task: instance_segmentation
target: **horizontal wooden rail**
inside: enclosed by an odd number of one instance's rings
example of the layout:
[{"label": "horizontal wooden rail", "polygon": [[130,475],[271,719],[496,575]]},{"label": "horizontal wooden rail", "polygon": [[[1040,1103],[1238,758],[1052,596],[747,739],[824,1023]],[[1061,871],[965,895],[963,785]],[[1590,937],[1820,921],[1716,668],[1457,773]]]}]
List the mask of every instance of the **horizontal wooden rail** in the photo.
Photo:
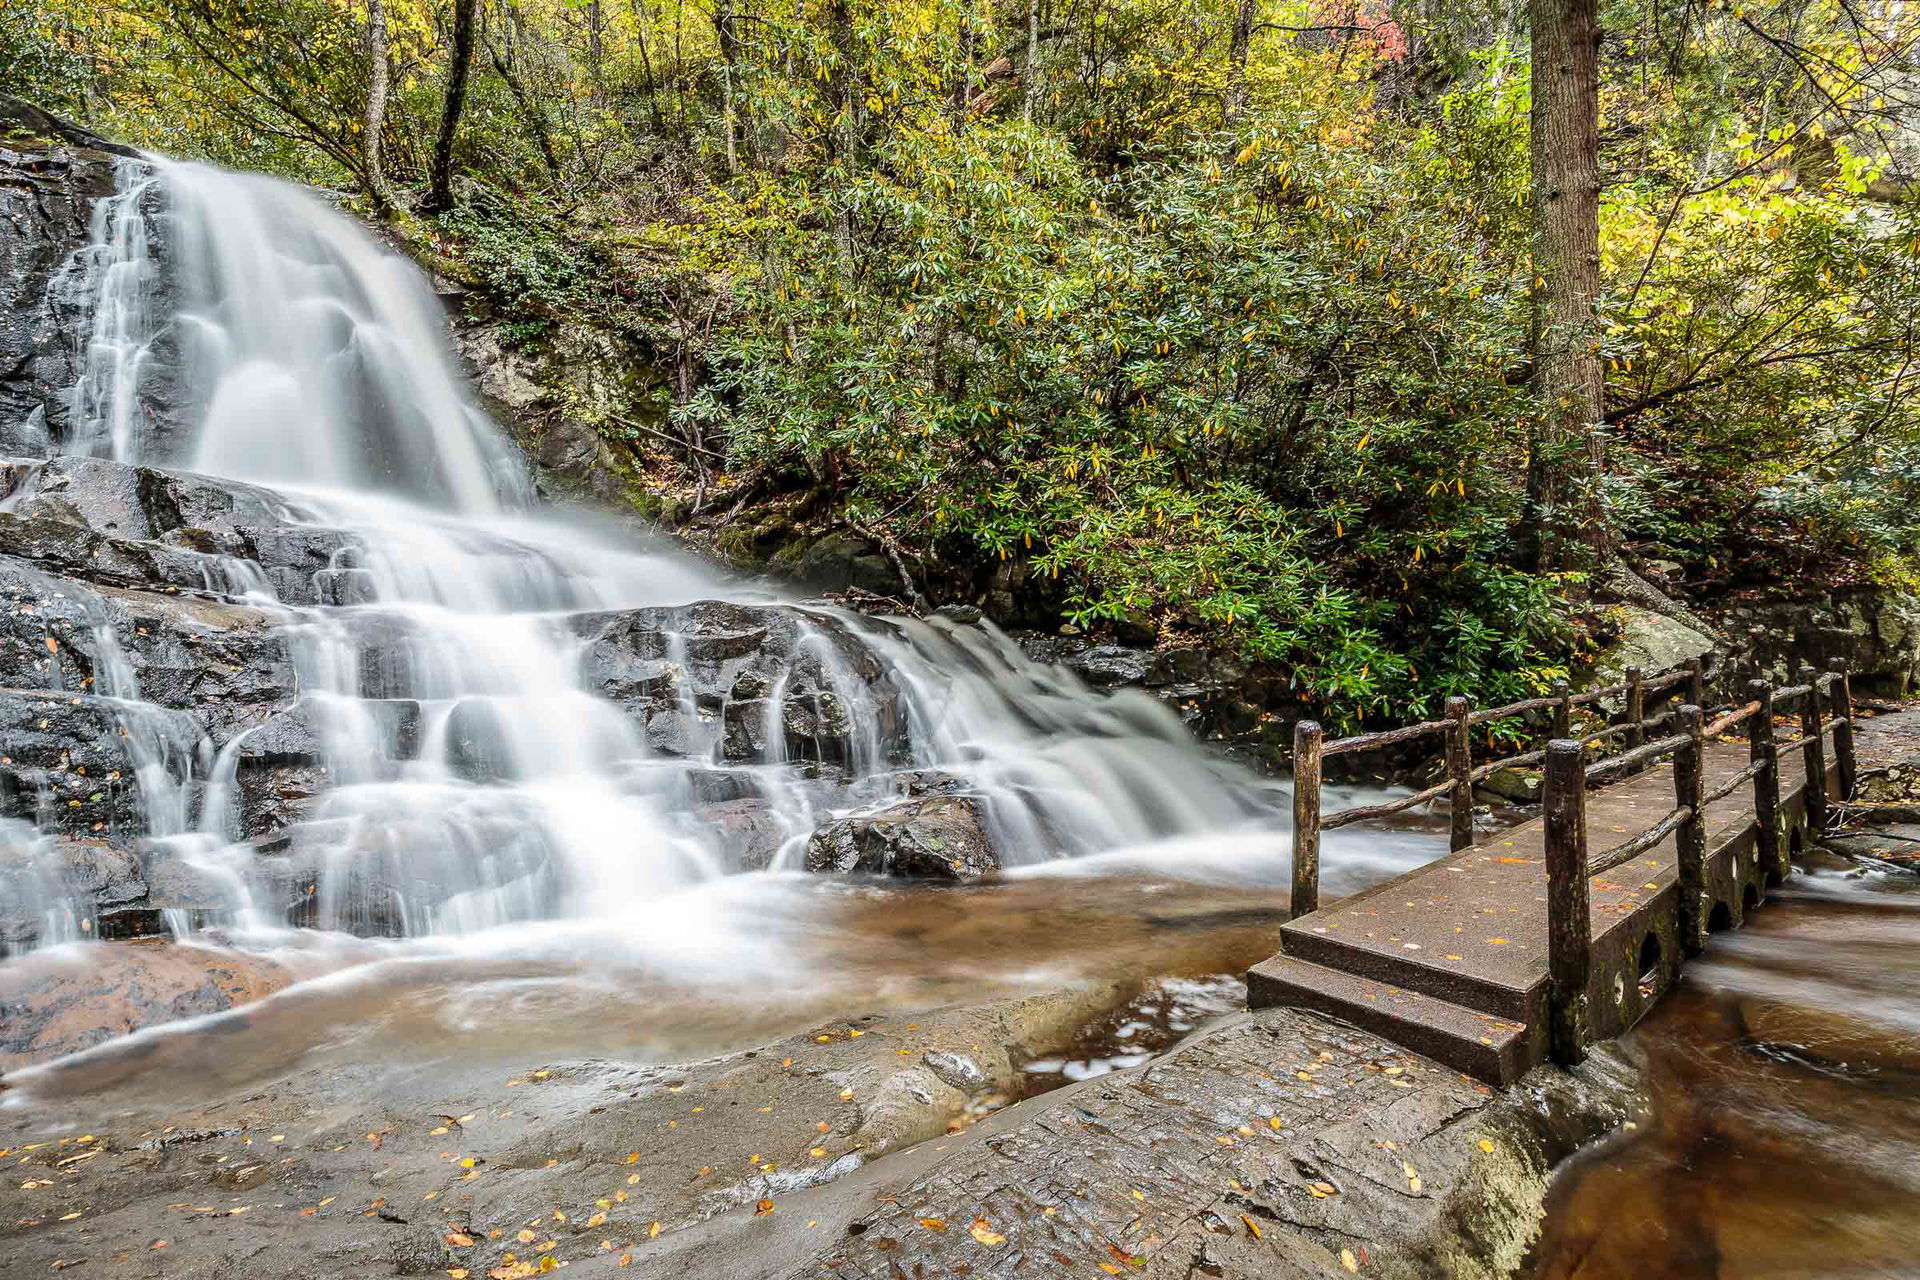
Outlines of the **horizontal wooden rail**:
[{"label": "horizontal wooden rail", "polygon": [[1633,770],[1678,750],[1686,744],[1686,734],[1677,734],[1672,736],[1655,740],[1615,756],[1609,757],[1586,767],[1585,773],[1590,783],[1595,778]]},{"label": "horizontal wooden rail", "polygon": [[[1455,852],[1472,846],[1474,786],[1503,769],[1543,765],[1549,779],[1546,796],[1549,830],[1569,819],[1555,816],[1551,778],[1565,774],[1572,749],[1579,759],[1579,793],[1674,755],[1676,786],[1701,771],[1701,742],[1745,727],[1752,755],[1748,767],[1704,797],[1697,775],[1671,812],[1636,836],[1595,857],[1589,872],[1582,817],[1579,868],[1595,875],[1674,835],[1686,846],[1700,841],[1705,803],[1722,800],[1748,782],[1754,787],[1760,857],[1768,866],[1784,864],[1786,856],[1777,832],[1780,751],[1794,747],[1805,753],[1808,777],[1825,777],[1825,744],[1831,740],[1844,796],[1853,794],[1852,698],[1844,664],[1833,663],[1824,674],[1803,666],[1796,685],[1776,690],[1761,680],[1749,683],[1747,700],[1737,706],[1715,706],[1713,722],[1703,724],[1709,666],[1696,659],[1654,676],[1630,667],[1623,683],[1572,693],[1564,680],[1554,682],[1551,694],[1475,711],[1462,697],[1448,698],[1444,718],[1328,741],[1317,723],[1304,720],[1295,725],[1293,913],[1317,910],[1322,832],[1405,812],[1445,798],[1449,809],[1450,846]],[[1323,813],[1320,805],[1325,758],[1387,748],[1432,735],[1445,736],[1446,776],[1423,789],[1381,802]],[[1474,763],[1471,727],[1541,712],[1549,713],[1551,741],[1534,750]],[[1573,710],[1616,697],[1623,699],[1619,722],[1576,736]],[[1804,731],[1792,738],[1776,737],[1773,713],[1799,704]],[[1624,738],[1625,749],[1587,763],[1586,749]],[[1809,793],[1809,818],[1818,828],[1826,818],[1824,794]],[[1649,695],[1658,703],[1677,696],[1686,701],[1654,714],[1646,714]],[[1648,740],[1670,723],[1679,731]]]},{"label": "horizontal wooden rail", "polygon": [[1561,697],[1549,696],[1529,699],[1499,707],[1471,712],[1469,719],[1472,724],[1480,724],[1521,715],[1531,711],[1551,709],[1562,701]]},{"label": "horizontal wooden rail", "polygon": [[1760,711],[1763,704],[1757,699],[1726,712],[1706,725],[1703,731],[1704,736],[1711,738],[1718,738]]},{"label": "horizontal wooden rail", "polygon": [[1770,766],[1770,762],[1765,760],[1755,760],[1744,769],[1732,776],[1705,796],[1704,803],[1710,805],[1724,798],[1756,778],[1762,771]]},{"label": "horizontal wooden rail", "polygon": [[1352,807],[1324,814],[1320,822],[1323,830],[1339,828],[1353,823],[1392,815],[1431,801],[1447,794],[1453,787],[1452,781],[1448,779],[1415,793],[1389,801],[1369,806]]},{"label": "horizontal wooden rail", "polygon": [[1354,736],[1326,743],[1321,750],[1324,757],[1377,749],[1413,740],[1426,735],[1443,731],[1451,727],[1450,720],[1422,722],[1396,729]]},{"label": "horizontal wooden rail", "polygon": [[1588,865],[1588,874],[1595,877],[1613,869],[1657,846],[1677,829],[1681,823],[1694,816],[1693,809],[1683,805],[1675,808],[1666,816],[1638,835],[1590,858]]}]

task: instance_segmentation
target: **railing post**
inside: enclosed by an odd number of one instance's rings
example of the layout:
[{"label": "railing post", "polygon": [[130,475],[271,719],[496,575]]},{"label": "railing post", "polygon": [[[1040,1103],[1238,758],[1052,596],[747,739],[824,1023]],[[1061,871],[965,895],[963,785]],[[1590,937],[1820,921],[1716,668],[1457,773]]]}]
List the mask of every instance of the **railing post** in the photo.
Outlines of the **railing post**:
[{"label": "railing post", "polygon": [[1689,682],[1689,701],[1694,705],[1704,708],[1708,707],[1704,664],[1702,659],[1697,656],[1688,660]]},{"label": "railing post", "polygon": [[1829,713],[1836,721],[1834,742],[1840,799],[1847,802],[1854,798],[1857,779],[1853,719],[1854,713],[1847,662],[1842,659],[1833,659],[1828,666],[1835,676],[1830,689]]},{"label": "railing post", "polygon": [[1680,939],[1686,950],[1696,953],[1705,946],[1707,921],[1709,917],[1705,879],[1704,763],[1703,712],[1697,705],[1687,704],[1677,710],[1677,730],[1689,740],[1674,753],[1675,805],[1691,811],[1676,828]]},{"label": "railing post", "polygon": [[1452,785],[1450,795],[1450,849],[1456,852],[1471,847],[1474,841],[1472,772],[1470,734],[1470,708],[1467,698],[1457,696],[1446,699],[1445,718],[1451,722],[1448,732],[1447,751],[1447,767]]},{"label": "railing post", "polygon": [[1554,680],[1551,689],[1551,694],[1557,701],[1553,709],[1552,737],[1556,739],[1570,738],[1573,706],[1569,682],[1564,679]]},{"label": "railing post", "polygon": [[1755,814],[1757,824],[1756,857],[1759,863],[1784,877],[1790,868],[1780,839],[1779,818],[1780,795],[1778,754],[1775,741],[1772,703],[1773,687],[1768,681],[1756,679],[1748,684],[1749,698],[1760,703],[1749,729],[1750,764],[1767,762],[1754,778],[1753,787]]},{"label": "railing post", "polygon": [[1585,1060],[1589,1028],[1587,990],[1591,969],[1590,901],[1585,816],[1585,750],[1579,741],[1556,739],[1546,747],[1544,791],[1548,917],[1550,1051],[1555,1061],[1569,1066]]},{"label": "railing post", "polygon": [[1322,726],[1315,721],[1303,720],[1296,723],[1294,733],[1293,781],[1292,886],[1289,916],[1297,919],[1318,909],[1322,765]]},{"label": "railing post", "polygon": [[1805,776],[1805,810],[1811,837],[1816,837],[1825,830],[1827,823],[1827,803],[1824,743],[1821,731],[1823,719],[1819,673],[1808,663],[1800,668],[1800,681],[1807,686],[1802,723]]},{"label": "railing post", "polygon": [[1628,751],[1644,745],[1646,740],[1643,722],[1645,717],[1644,672],[1639,666],[1631,666],[1626,669],[1625,713],[1628,727],[1625,744]]}]

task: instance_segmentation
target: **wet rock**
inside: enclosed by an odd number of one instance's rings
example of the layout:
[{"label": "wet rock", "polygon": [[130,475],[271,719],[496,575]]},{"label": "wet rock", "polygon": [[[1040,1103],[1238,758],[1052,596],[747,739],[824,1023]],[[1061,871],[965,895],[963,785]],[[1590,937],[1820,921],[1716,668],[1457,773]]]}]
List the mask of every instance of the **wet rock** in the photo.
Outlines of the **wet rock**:
[{"label": "wet rock", "polygon": [[1500,768],[1479,783],[1477,789],[1494,803],[1525,804],[1539,803],[1542,794],[1543,776],[1538,771],[1513,768]]},{"label": "wet rock", "polygon": [[970,796],[937,796],[901,801],[876,810],[839,819],[820,827],[809,840],[806,853],[807,870],[819,872],[859,872],[917,878],[971,880],[998,869],[999,863],[982,825],[978,801]]},{"label": "wet rock", "polygon": [[821,591],[862,590],[884,595],[901,590],[900,574],[881,549],[867,540],[846,532],[834,532],[812,541],[786,564],[775,566],[787,569],[794,578]]},{"label": "wet rock", "polygon": [[970,1057],[958,1054],[930,1051],[922,1056],[923,1063],[944,1082],[952,1087],[968,1093],[976,1093],[984,1090],[992,1083],[984,1070]]},{"label": "wet rock", "polygon": [[203,734],[196,720],[183,713],[83,695],[34,693],[0,689],[0,815],[31,820],[44,830],[80,836],[98,833],[130,837],[144,832],[141,798],[135,782],[136,750],[168,764],[173,777],[186,778]]},{"label": "wet rock", "polygon": [[48,453],[65,434],[66,391],[75,381],[77,352],[65,324],[59,293],[52,288],[74,251],[89,243],[92,206],[115,191],[115,166],[127,152],[12,97],[0,96],[0,160],[10,179],[0,185],[0,225],[8,229],[0,239],[0,453],[38,455]]},{"label": "wet rock", "polygon": [[61,953],[42,953],[0,969],[0,1068],[18,1067],[74,1052],[143,1027],[237,1007],[277,991],[290,980],[285,970],[263,957],[144,941],[99,945]]},{"label": "wet rock", "polygon": [[[109,914],[126,910],[126,905],[144,899],[147,891],[138,861],[131,851],[104,839],[40,835],[20,823],[0,823],[0,957],[24,952],[62,937],[80,940],[115,935],[102,927]],[[60,932],[49,938],[46,931],[57,923]]]},{"label": "wet rock", "polygon": [[335,603],[342,590],[335,563],[359,544],[345,532],[304,523],[304,516],[267,491],[254,486],[93,459],[58,458],[9,473],[10,486],[0,507],[0,547],[44,571],[104,585],[154,590],[235,595],[263,585],[290,604]]},{"label": "wet rock", "polygon": [[839,618],[785,606],[707,602],[686,606],[579,615],[573,624],[586,641],[583,656],[585,685],[644,722],[648,745],[664,754],[696,757],[708,753],[718,736],[725,759],[744,763],[799,761],[838,763],[850,761],[867,742],[892,759],[905,753],[905,722],[894,686],[873,654],[852,639]]},{"label": "wet rock", "polygon": [[710,827],[721,843],[736,859],[734,869],[741,871],[761,871],[770,867],[788,837],[788,832],[767,800],[754,798],[743,798],[702,805],[696,811],[697,821]]},{"label": "wet rock", "polygon": [[286,699],[295,679],[273,615],[263,610],[203,598],[89,585],[72,579],[53,579],[14,557],[0,555],[0,685],[18,689],[127,694],[173,709],[199,711],[217,741],[230,736],[232,726],[258,718],[260,708]]}]

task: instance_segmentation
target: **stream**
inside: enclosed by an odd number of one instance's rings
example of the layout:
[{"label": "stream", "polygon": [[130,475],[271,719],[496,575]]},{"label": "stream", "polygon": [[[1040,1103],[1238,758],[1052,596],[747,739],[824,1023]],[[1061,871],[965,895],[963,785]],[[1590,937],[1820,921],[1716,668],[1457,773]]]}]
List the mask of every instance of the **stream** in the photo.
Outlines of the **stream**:
[{"label": "stream", "polygon": [[1920,885],[1911,874],[1831,868],[1794,876],[1743,929],[1714,935],[1704,955],[1687,966],[1678,987],[1629,1038],[1629,1049],[1644,1059],[1653,1103],[1652,1117],[1639,1128],[1577,1158],[1560,1172],[1550,1200],[1536,1274],[1544,1280],[1640,1277],[1910,1276],[1920,1273]]}]

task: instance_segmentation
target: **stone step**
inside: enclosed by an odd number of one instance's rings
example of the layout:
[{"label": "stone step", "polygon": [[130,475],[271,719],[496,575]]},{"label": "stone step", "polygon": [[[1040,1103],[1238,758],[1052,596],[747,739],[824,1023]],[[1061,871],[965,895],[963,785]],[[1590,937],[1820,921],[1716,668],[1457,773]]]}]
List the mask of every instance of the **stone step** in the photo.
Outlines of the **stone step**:
[{"label": "stone step", "polygon": [[1276,955],[1247,971],[1249,1007],[1299,1007],[1330,1015],[1387,1038],[1489,1084],[1502,1087],[1515,1081],[1539,1061],[1539,1044],[1526,1025],[1413,991],[1333,969],[1288,955]]}]

